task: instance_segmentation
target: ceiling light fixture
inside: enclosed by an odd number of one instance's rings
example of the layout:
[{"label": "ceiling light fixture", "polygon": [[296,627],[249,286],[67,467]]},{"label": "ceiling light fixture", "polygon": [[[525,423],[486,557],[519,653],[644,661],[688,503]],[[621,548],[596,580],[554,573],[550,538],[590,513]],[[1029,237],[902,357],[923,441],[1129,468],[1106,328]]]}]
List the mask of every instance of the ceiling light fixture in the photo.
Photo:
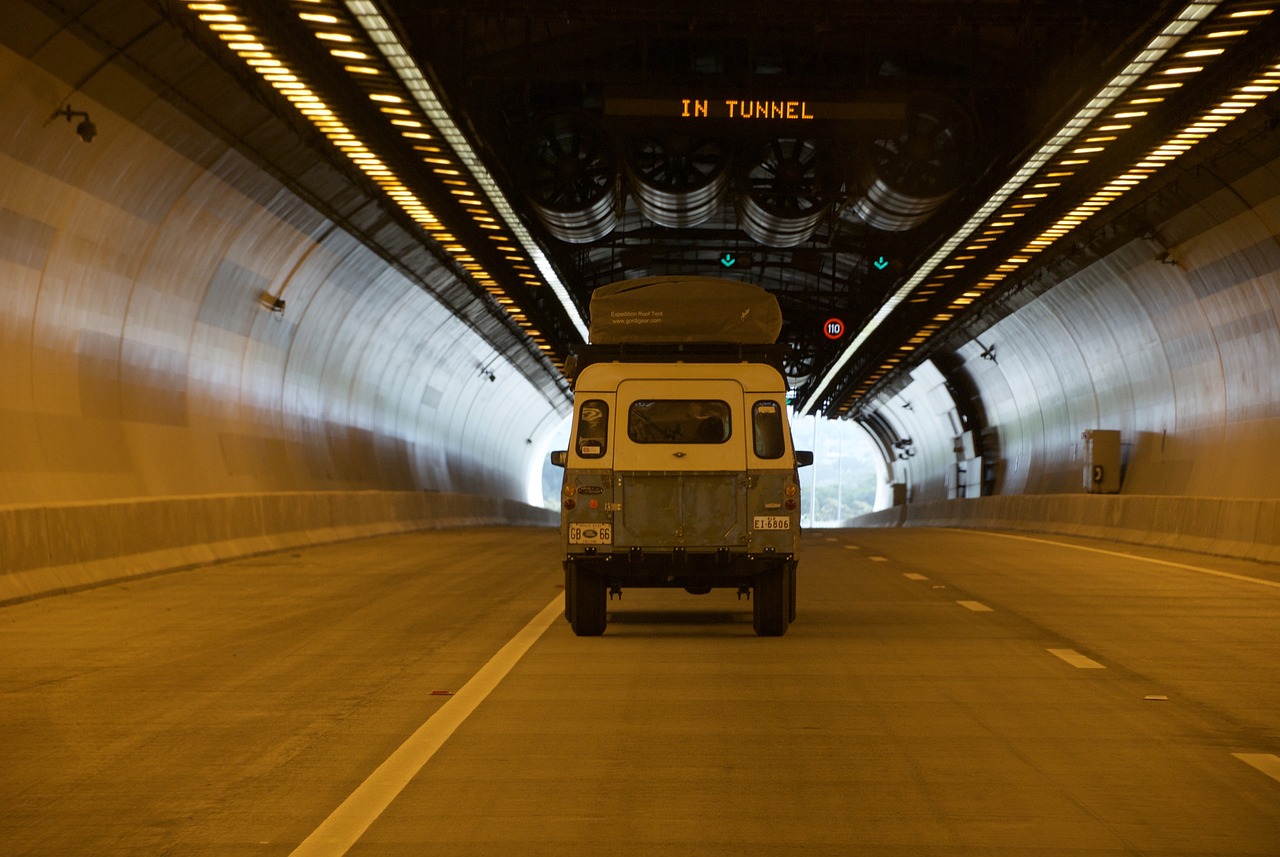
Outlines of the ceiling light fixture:
[{"label": "ceiling light fixture", "polygon": [[[548,258],[523,224],[489,172],[448,113],[412,56],[400,41],[395,31],[382,15],[377,5],[369,0],[346,0],[346,7],[398,77],[439,134],[450,144],[458,160],[474,180],[499,217],[541,273],[542,281],[550,286],[566,315],[585,341],[589,337],[585,320]],[[475,191],[454,189],[450,192],[464,199],[479,196]]]},{"label": "ceiling light fixture", "polygon": [[[913,275],[885,301],[870,320],[848,344],[798,409],[799,415],[809,415],[814,411],[845,367],[862,346],[901,304],[994,213],[1046,165],[1056,157],[1146,74],[1188,34],[1217,9],[1222,0],[1199,0],[1186,4],[1138,53],[1126,67],[1106,84],[1008,179]],[[1146,115],[1144,110],[1113,115],[1116,120]],[[366,0],[348,0],[349,7],[357,2],[368,4]]]}]

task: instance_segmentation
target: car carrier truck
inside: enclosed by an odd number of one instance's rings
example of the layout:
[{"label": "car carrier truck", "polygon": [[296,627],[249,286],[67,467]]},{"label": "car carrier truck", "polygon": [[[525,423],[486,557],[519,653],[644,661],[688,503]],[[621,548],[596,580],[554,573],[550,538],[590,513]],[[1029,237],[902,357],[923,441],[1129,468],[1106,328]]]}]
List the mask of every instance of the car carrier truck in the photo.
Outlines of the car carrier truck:
[{"label": "car carrier truck", "polygon": [[552,463],[565,468],[561,494],[561,539],[564,550],[566,616],[576,634],[589,637],[605,632],[609,600],[627,587],[678,587],[698,595],[725,586],[752,599],[754,629],[759,636],[782,636],[795,616],[795,577],[800,526],[800,483],[796,467],[812,463],[812,453],[794,451],[787,415],[786,388],[776,339],[782,323],[776,298],[759,286],[711,277],[652,277],[600,287],[591,300],[590,344],[580,349],[567,367],[575,397],[569,449],[551,453]]}]

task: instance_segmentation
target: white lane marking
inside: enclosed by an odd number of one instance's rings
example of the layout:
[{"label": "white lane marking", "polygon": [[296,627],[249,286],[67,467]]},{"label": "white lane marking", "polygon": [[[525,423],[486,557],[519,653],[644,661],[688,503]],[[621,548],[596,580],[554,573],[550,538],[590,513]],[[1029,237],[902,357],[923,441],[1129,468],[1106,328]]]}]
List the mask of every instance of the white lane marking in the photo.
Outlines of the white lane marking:
[{"label": "white lane marking", "polygon": [[453,733],[484,700],[564,610],[563,595],[558,595],[501,649],[460,689],[398,748],[314,831],[291,853],[290,857],[340,857],[348,851]]},{"label": "white lane marking", "polygon": [[1280,757],[1273,754],[1232,753],[1233,756],[1274,779],[1280,782]]},{"label": "white lane marking", "polygon": [[1072,649],[1067,649],[1049,648],[1047,651],[1071,665],[1081,669],[1107,669],[1104,665]]},{"label": "white lane marking", "polygon": [[845,549],[852,550],[861,550],[861,546],[857,545],[849,544],[844,545]]},{"label": "white lane marking", "polygon": [[971,600],[959,600],[956,603],[974,612],[993,612],[993,609],[980,602]]},{"label": "white lane marking", "polygon": [[887,562],[889,558],[882,556],[869,556],[868,559],[873,562]]},{"label": "white lane marking", "polygon": [[1136,560],[1169,567],[1246,582],[1259,584],[1265,586],[1280,589],[1280,582],[1263,579],[1181,563],[1108,550],[1038,538],[981,530],[984,534],[1011,539],[1026,541],[1102,554],[1125,559]]},{"label": "white lane marking", "polygon": [[840,540],[836,537],[827,536],[826,538],[825,536],[825,541],[830,542],[837,542]]},{"label": "white lane marking", "polygon": [[912,580],[921,581],[928,580],[927,576],[917,573],[904,573],[903,575],[904,577]]}]

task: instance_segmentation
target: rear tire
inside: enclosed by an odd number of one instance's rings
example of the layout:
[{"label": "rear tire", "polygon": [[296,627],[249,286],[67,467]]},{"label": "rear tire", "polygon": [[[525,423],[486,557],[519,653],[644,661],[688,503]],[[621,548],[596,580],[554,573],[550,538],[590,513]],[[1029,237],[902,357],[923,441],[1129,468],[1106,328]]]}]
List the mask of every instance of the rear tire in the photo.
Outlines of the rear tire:
[{"label": "rear tire", "polygon": [[790,593],[791,587],[788,578],[786,564],[759,572],[755,582],[753,598],[753,626],[757,636],[782,636],[786,631],[789,624],[790,612]]},{"label": "rear tire", "polygon": [[576,636],[600,636],[607,626],[607,606],[608,590],[604,578],[592,570],[584,568],[576,564],[571,564],[566,570],[566,613]]},{"label": "rear tire", "polygon": [[567,622],[573,623],[574,583],[573,564],[567,561],[564,566],[565,570],[564,583],[565,601],[564,616]]},{"label": "rear tire", "polygon": [[789,593],[789,622],[794,622],[796,619],[796,562],[788,562],[785,567]]}]

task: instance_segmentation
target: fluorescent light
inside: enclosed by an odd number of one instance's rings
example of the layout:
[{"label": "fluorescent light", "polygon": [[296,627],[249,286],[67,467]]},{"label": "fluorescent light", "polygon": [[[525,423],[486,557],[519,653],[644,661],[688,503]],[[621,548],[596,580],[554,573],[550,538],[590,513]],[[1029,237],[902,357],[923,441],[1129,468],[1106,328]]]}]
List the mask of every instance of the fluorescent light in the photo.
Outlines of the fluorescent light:
[{"label": "fluorescent light", "polygon": [[[393,28],[383,17],[377,5],[369,0],[347,0],[345,5],[417,102],[418,106],[453,149],[461,163],[471,175],[506,226],[528,255],[556,296],[569,319],[585,340],[589,337],[587,324],[550,261],[525,227],[466,138],[450,117],[421,70],[400,42]],[[474,191],[450,190],[454,195],[475,197]]]},{"label": "fluorescent light", "polygon": [[[1080,132],[1111,106],[1134,83],[1181,40],[1182,36],[1192,31],[1220,5],[1221,0],[1188,3],[1142,50],[1136,57],[1024,163],[987,202],[980,206],[963,226],[941,245],[938,249],[877,311],[872,318],[847,345],[805,401],[797,409],[800,415],[810,414],[858,350],[903,302],[959,247],[996,211],[1044,166],[1070,145]],[[1131,112],[1114,116],[1119,119],[1141,116],[1146,112]],[[349,6],[358,0],[349,0]]]}]

